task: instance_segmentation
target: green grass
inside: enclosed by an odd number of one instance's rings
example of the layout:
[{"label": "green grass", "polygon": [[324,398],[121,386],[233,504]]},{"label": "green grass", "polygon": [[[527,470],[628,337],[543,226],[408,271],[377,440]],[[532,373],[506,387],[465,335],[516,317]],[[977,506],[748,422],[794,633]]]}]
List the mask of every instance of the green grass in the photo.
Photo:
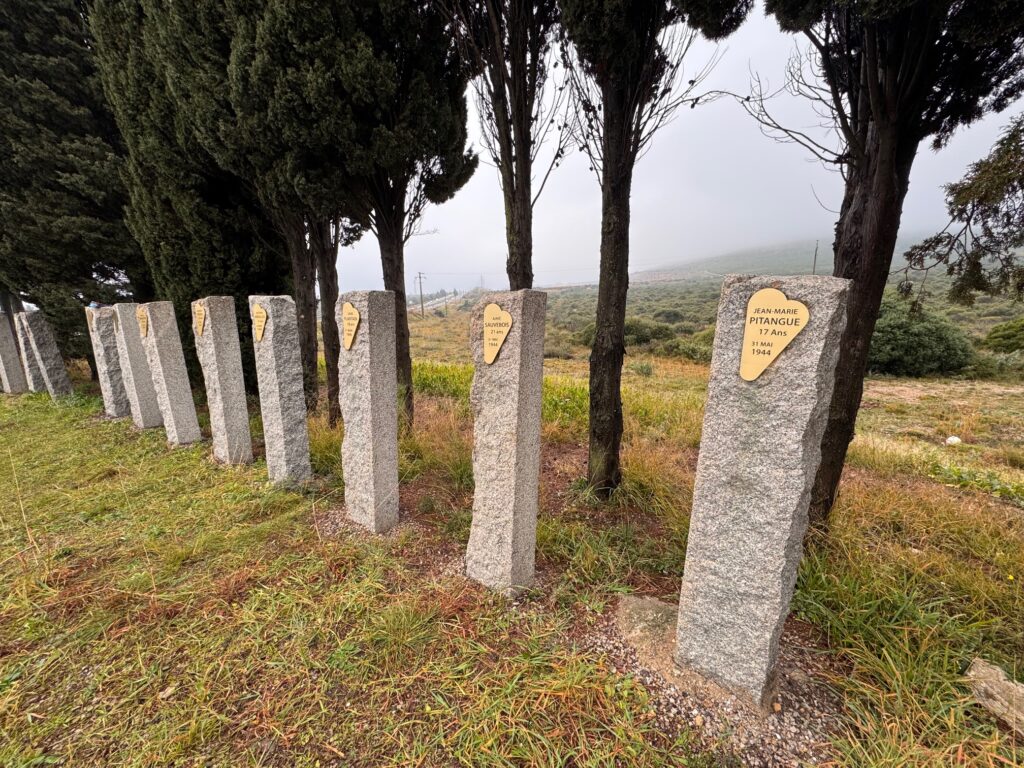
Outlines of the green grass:
[{"label": "green grass", "polygon": [[[340,502],[339,430],[317,415],[311,420],[311,454],[321,480],[306,493],[276,490],[265,483],[265,466],[231,470],[208,462],[204,446],[169,452],[159,430],[144,433],[96,418],[98,400],[79,396],[57,405],[38,395],[0,401],[0,765],[28,766],[52,759],[71,765],[211,764],[216,765],[613,765],[718,764],[718,755],[695,755],[684,734],[675,744],[651,727],[648,694],[631,679],[610,673],[600,658],[575,650],[568,638],[581,609],[606,611],[617,594],[633,590],[675,600],[684,561],[707,368],[648,356],[650,369],[625,371],[624,482],[607,503],[591,495],[584,484],[587,401],[583,361],[547,360],[543,405],[545,456],[568,463],[568,474],[544,477],[537,560],[551,577],[522,610],[423,563],[460,550],[469,534],[473,484],[469,365],[416,361],[417,424],[399,447],[407,527],[396,536],[374,537],[346,531],[323,540],[311,521]],[[1018,387],[939,381],[872,380],[829,536],[812,542],[801,568],[793,612],[822,631],[838,673],[832,683],[844,700],[844,718],[836,746],[840,764],[855,766],[1013,765],[1024,761],[1023,746],[972,702],[960,674],[976,654],[1024,679],[1024,516],[1021,511],[1024,392]],[[943,444],[949,433],[964,438],[954,449]],[[445,319],[427,318],[441,335]]]},{"label": "green grass", "polygon": [[575,651],[563,641],[571,613],[553,608],[520,612],[459,577],[430,576],[410,567],[406,558],[415,540],[344,533],[336,539],[321,539],[311,524],[311,512],[327,503],[320,490],[306,494],[276,490],[266,484],[264,466],[230,470],[208,462],[205,447],[168,451],[159,430],[139,434],[123,423],[98,421],[96,400],[77,398],[58,406],[35,396],[0,401],[0,765],[48,765],[512,765],[711,764],[711,758],[692,758],[686,741],[673,742],[652,728],[648,695],[631,679],[611,674],[597,657]]}]

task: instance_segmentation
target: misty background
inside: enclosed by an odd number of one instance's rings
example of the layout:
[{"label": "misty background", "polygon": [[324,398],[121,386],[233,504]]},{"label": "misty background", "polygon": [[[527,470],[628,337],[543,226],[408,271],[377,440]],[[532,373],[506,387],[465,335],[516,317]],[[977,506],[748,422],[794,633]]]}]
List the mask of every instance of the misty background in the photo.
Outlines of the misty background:
[{"label": "misty background", "polygon": [[[820,238],[822,253],[830,254],[834,225],[842,195],[842,178],[795,144],[781,144],[763,135],[759,125],[730,97],[692,108],[683,105],[672,122],[655,135],[651,149],[638,163],[633,182],[630,273],[678,264],[733,251],[807,240],[809,269],[815,240]],[[427,208],[419,234],[411,239],[406,250],[406,282],[411,299],[418,271],[424,273],[423,292],[479,287],[506,290],[504,211],[498,176],[483,148],[471,90],[469,130],[471,143],[481,156],[480,167],[466,186],[447,204]],[[535,207],[534,236],[535,287],[597,282],[601,218],[600,189],[586,156],[574,150],[552,175]],[[787,61],[804,37],[784,34],[759,6],[739,31],[718,47],[699,38],[686,58],[682,78],[689,79],[714,55],[721,58],[701,89],[748,94],[752,71],[760,76],[768,92],[784,86]],[[1021,109],[1019,102],[1002,114],[990,116],[959,132],[938,154],[925,142],[916,160],[902,220],[901,238],[917,239],[942,229],[947,222],[942,186],[960,178],[969,164],[985,156],[1008,121]],[[379,252],[375,237],[368,231],[358,244],[339,253],[339,278],[342,291],[383,287]],[[807,101],[784,94],[772,100],[771,109],[784,125],[805,130],[833,145],[818,127],[820,121]],[[897,250],[892,267],[902,266],[902,252]],[[544,174],[539,162],[535,173]]]}]

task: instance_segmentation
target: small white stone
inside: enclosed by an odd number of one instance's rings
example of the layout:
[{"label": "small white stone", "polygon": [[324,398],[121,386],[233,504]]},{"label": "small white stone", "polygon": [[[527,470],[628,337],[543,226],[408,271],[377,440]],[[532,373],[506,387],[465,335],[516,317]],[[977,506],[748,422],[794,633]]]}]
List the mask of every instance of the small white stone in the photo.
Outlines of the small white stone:
[{"label": "small white stone", "polygon": [[950,435],[945,441],[946,446],[953,446],[961,444],[962,440],[958,436],[954,436]]}]

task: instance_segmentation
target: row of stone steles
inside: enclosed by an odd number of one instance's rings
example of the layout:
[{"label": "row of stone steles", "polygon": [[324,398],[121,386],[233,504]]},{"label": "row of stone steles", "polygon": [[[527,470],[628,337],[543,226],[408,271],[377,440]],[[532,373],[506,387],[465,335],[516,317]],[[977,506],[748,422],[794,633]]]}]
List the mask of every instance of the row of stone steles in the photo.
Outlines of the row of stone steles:
[{"label": "row of stone steles", "polygon": [[[678,619],[676,661],[757,705],[766,706],[774,694],[780,638],[793,594],[809,507],[846,319],[849,281],[821,276],[771,277],[729,276],[723,284],[693,497]],[[474,502],[466,562],[466,575],[495,590],[514,593],[533,584],[539,484],[541,405],[546,293],[526,290],[484,296],[473,312],[470,338],[475,369],[471,395],[474,424]],[[341,296],[336,309],[344,340],[339,362],[341,403],[345,429],[342,455],[348,516],[372,531],[384,532],[398,521],[398,432],[394,293],[360,292]],[[159,302],[87,311],[107,413],[116,419],[129,414],[140,429],[164,424],[170,444],[184,445],[201,439],[172,304]],[[304,483],[312,476],[295,304],[288,296],[254,296],[249,297],[268,470],[272,482]],[[229,296],[193,301],[193,328],[209,399],[215,458],[226,463],[250,463],[252,454],[234,303]],[[55,398],[71,391],[49,327],[37,312],[16,316],[22,367],[7,322],[0,323],[0,374],[8,392],[48,389]],[[785,332],[752,322],[775,313],[787,319]],[[769,346],[775,352],[767,359],[757,355]]]},{"label": "row of stone steles", "polygon": [[[476,480],[473,519],[467,556],[467,574],[489,587],[508,593],[533,584],[540,459],[541,401],[546,294],[531,290],[485,296],[474,313],[471,342],[476,370],[471,397],[475,419],[474,470]],[[398,420],[395,295],[390,291],[349,292],[339,298],[336,311],[343,342],[339,360],[340,405],[345,428],[342,449],[346,512],[351,519],[377,534],[394,527],[399,517]],[[163,426],[170,446],[186,446],[202,439],[173,305],[169,301],[86,309],[86,315],[105,411],[110,419],[130,418],[139,430]],[[291,296],[251,296],[249,301],[268,477],[273,482],[300,486],[312,478],[296,308]],[[210,415],[214,459],[225,464],[251,464],[253,454],[234,297],[209,297],[192,302],[192,330],[203,373]],[[33,312],[31,322],[19,321],[19,341],[33,350],[29,379],[43,381],[56,397],[72,391],[64,366],[42,315]],[[25,391],[13,377],[22,370],[19,362],[7,391]],[[3,355],[5,372],[18,352]]]},{"label": "row of stone steles", "polygon": [[71,383],[51,329],[42,313],[33,311],[16,313],[13,318],[14,332],[7,317],[0,313],[0,383],[6,393],[16,394],[28,392],[47,392],[55,399],[72,394]]}]

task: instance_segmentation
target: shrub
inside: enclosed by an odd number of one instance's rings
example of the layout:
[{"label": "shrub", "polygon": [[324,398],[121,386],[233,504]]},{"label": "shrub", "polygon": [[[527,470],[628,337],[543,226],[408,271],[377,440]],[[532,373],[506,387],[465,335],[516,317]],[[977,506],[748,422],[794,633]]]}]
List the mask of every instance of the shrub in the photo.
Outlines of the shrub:
[{"label": "shrub", "polygon": [[972,350],[966,335],[958,328],[946,320],[904,300],[888,299],[883,302],[872,340],[869,358],[869,369],[874,372],[903,376],[919,377],[931,374],[948,374],[960,371],[972,361]]},{"label": "shrub", "polygon": [[[625,343],[626,347],[642,345],[655,341],[671,339],[675,337],[675,332],[671,325],[636,317],[627,317],[624,325]],[[577,343],[587,347],[592,347],[596,331],[595,323],[590,323],[577,334]]]},{"label": "shrub", "polygon": [[1024,316],[1010,321],[998,324],[991,329],[985,338],[984,345],[995,352],[1006,353],[1012,353],[1024,349]]}]

